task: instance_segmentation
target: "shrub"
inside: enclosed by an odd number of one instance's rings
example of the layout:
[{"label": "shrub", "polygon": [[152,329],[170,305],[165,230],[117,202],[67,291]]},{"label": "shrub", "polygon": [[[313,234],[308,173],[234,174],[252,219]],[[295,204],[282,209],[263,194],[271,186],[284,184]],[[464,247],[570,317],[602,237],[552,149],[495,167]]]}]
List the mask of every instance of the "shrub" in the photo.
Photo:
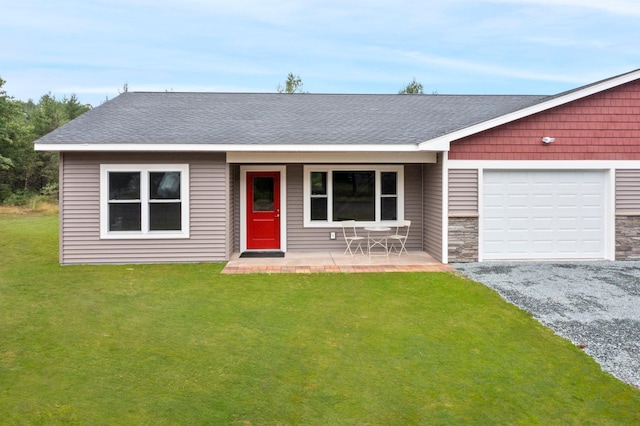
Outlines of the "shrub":
[{"label": "shrub", "polygon": [[10,206],[23,206],[27,205],[28,201],[34,194],[25,193],[22,191],[15,191],[7,196],[3,201],[2,204]]}]

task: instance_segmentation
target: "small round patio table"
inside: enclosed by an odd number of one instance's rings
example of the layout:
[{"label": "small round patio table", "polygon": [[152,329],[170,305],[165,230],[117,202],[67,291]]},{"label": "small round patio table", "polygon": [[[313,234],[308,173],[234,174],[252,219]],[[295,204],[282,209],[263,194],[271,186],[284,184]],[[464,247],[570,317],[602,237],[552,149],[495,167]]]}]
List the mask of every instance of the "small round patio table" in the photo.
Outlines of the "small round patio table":
[{"label": "small round patio table", "polygon": [[[388,256],[389,251],[387,239],[388,233],[391,229],[390,227],[376,226],[368,227],[363,228],[367,231],[367,243],[368,253],[369,257],[378,255],[383,256]],[[376,252],[374,249],[377,247],[384,249],[384,252],[380,251]]]}]

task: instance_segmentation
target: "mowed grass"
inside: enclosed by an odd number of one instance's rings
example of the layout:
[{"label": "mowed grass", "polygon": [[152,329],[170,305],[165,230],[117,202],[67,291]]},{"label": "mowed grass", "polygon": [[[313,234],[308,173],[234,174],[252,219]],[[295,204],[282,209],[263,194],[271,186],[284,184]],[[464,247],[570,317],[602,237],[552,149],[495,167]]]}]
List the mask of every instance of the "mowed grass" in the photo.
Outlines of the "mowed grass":
[{"label": "mowed grass", "polygon": [[220,275],[222,264],[58,266],[57,217],[8,214],[0,217],[0,424],[173,424],[304,425],[513,424],[640,424],[640,392],[610,376],[582,351],[539,324],[525,312],[503,302],[492,290],[466,279],[443,273],[263,275]]}]

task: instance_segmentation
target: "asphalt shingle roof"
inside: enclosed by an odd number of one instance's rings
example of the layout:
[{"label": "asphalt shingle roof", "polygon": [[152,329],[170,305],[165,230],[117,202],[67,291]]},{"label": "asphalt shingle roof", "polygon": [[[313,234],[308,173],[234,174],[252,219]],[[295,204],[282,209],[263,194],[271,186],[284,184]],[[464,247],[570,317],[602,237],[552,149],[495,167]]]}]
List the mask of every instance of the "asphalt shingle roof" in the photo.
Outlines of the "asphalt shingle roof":
[{"label": "asphalt shingle roof", "polygon": [[415,144],[539,103],[549,97],[526,95],[387,95],[224,93],[127,92],[92,110],[38,140],[39,144],[128,144]]}]

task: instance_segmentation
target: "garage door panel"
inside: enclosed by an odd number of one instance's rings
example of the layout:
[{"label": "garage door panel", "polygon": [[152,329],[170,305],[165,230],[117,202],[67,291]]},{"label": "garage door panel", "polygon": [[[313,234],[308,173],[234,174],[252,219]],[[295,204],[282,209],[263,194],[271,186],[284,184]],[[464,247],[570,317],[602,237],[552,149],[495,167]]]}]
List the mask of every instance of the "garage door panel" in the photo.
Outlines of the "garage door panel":
[{"label": "garage door panel", "polygon": [[[554,232],[552,231],[546,231],[553,228],[554,223],[554,219],[551,217],[533,217],[531,225],[534,230],[539,230],[536,232]],[[538,238],[542,237],[542,235],[538,235]]]},{"label": "garage door panel", "polygon": [[507,219],[508,223],[508,225],[512,231],[525,230],[525,232],[528,228],[528,219],[524,217],[512,217]]},{"label": "garage door panel", "polygon": [[599,253],[601,250],[601,241],[595,240],[583,240],[581,243],[584,248],[585,251],[591,253]]},{"label": "garage door panel", "polygon": [[602,221],[600,217],[585,217],[581,219],[581,223],[582,227],[586,230],[598,230],[602,229]]},{"label": "garage door panel", "polygon": [[505,201],[508,202],[511,208],[522,207],[520,208],[525,207],[529,204],[528,201],[527,197],[522,194],[507,194],[505,197]]},{"label": "garage door panel", "polygon": [[509,241],[507,247],[509,248],[509,252],[513,255],[518,255],[525,254],[527,251],[529,246],[528,241],[524,240],[525,241]]},{"label": "garage door panel", "polygon": [[604,258],[604,244],[605,238],[604,225],[605,173],[601,171],[485,171],[483,188],[482,231],[482,250],[484,259],[581,259]]},{"label": "garage door panel", "polygon": [[547,193],[545,194],[537,194],[535,193],[531,195],[534,199],[534,205],[538,208],[543,208],[547,207],[542,203],[549,203],[553,200],[553,196],[552,195]]}]

